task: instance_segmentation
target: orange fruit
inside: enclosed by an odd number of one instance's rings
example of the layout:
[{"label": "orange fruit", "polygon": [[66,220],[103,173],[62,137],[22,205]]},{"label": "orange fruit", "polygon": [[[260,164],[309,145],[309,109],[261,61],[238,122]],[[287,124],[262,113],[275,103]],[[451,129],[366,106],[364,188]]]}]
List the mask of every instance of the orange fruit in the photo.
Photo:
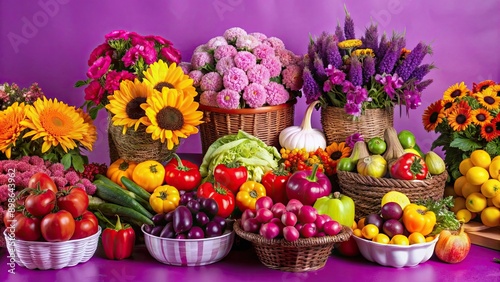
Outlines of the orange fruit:
[{"label": "orange fruit", "polygon": [[470,156],[470,159],[474,166],[478,166],[483,168],[488,169],[489,166],[491,162],[491,156],[484,150],[476,150],[472,152]]},{"label": "orange fruit", "polygon": [[470,194],[466,199],[465,203],[468,210],[472,212],[480,212],[485,208],[487,207],[487,201],[485,196],[480,193],[475,192],[475,193]]},{"label": "orange fruit", "polygon": [[412,232],[408,237],[409,243],[410,245],[424,243],[426,242],[426,240],[425,236],[418,232]]},{"label": "orange fruit", "polygon": [[374,242],[376,242],[384,244],[389,244],[390,240],[390,239],[387,235],[383,233],[379,233],[371,240]]},{"label": "orange fruit", "polygon": [[466,198],[472,193],[477,192],[481,192],[481,185],[473,185],[468,182],[466,182],[462,187],[462,195],[465,199]]},{"label": "orange fruit", "polygon": [[496,156],[498,157],[495,157],[488,168],[489,173],[491,178],[498,179],[500,175],[500,156]]},{"label": "orange fruit", "polygon": [[457,197],[453,199],[454,201],[454,205],[450,210],[454,212],[456,214],[459,210],[467,208],[466,207],[465,202],[465,198],[463,197]]},{"label": "orange fruit", "polygon": [[491,199],[492,202],[495,207],[500,208],[500,195],[498,195],[492,198]]},{"label": "orange fruit", "polygon": [[488,179],[487,181],[482,184],[480,188],[480,192],[486,197],[488,198],[492,198],[500,194],[500,181],[496,179]]},{"label": "orange fruit", "polygon": [[494,227],[500,225],[500,209],[496,207],[486,207],[481,213],[481,221],[485,226]]},{"label": "orange fruit", "polygon": [[405,236],[400,234],[396,234],[398,235],[393,236],[391,240],[390,239],[390,244],[399,245],[404,245],[408,246],[410,244],[409,241],[408,237]]},{"label": "orange fruit", "polygon": [[460,221],[464,223],[466,223],[470,221],[472,217],[472,213],[467,209],[460,209],[456,214],[456,218]]},{"label": "orange fruit", "polygon": [[478,166],[474,166],[468,170],[466,174],[467,182],[474,185],[481,185],[489,179],[489,173],[485,168]]},{"label": "orange fruit", "polygon": [[369,239],[373,239],[378,233],[379,235],[379,230],[377,226],[373,224],[366,224],[361,231],[362,234],[364,238]]},{"label": "orange fruit", "polygon": [[425,238],[426,242],[430,242],[434,240],[436,238],[433,236],[428,236],[426,237]]},{"label": "orange fruit", "polygon": [[455,193],[459,196],[463,196],[462,193],[462,189],[463,185],[467,182],[467,179],[465,175],[463,175],[459,177],[454,181],[453,188]]},{"label": "orange fruit", "polygon": [[467,171],[472,167],[474,166],[470,158],[465,158],[467,159],[463,159],[459,165],[459,170],[462,175],[466,175]]},{"label": "orange fruit", "polygon": [[360,229],[364,229],[362,228],[366,225],[364,223],[365,219],[364,217],[360,219],[357,224],[357,228]]}]

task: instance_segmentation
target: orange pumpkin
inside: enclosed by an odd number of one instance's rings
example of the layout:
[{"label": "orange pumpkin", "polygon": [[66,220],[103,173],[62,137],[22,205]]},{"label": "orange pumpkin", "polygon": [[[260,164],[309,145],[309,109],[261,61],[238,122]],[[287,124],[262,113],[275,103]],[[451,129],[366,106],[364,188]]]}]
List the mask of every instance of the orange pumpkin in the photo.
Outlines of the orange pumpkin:
[{"label": "orange pumpkin", "polygon": [[137,165],[137,163],[129,161],[127,161],[123,159],[118,159],[109,166],[107,171],[106,176],[114,182],[118,184],[125,189],[126,189],[124,185],[122,184],[121,179],[122,176],[125,176],[130,179],[132,178],[132,174],[134,170]]}]

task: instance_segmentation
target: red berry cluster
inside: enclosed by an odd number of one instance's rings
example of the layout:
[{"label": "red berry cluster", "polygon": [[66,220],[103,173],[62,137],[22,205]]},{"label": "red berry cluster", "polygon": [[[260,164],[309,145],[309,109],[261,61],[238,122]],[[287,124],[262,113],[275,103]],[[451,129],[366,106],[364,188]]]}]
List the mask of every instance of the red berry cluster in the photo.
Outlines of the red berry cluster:
[{"label": "red berry cluster", "polygon": [[84,167],[84,171],[82,172],[77,172],[77,173],[80,178],[86,178],[92,182],[94,181],[95,175],[99,174],[104,175],[106,175],[107,170],[108,166],[105,164],[93,163],[89,163],[91,164],[85,164]]},{"label": "red berry cluster", "polygon": [[303,170],[311,170],[314,164],[318,164],[318,170],[330,176],[336,173],[337,162],[331,158],[325,150],[320,148],[312,152],[308,152],[304,149],[288,149],[282,148],[280,151],[286,169],[292,172]]}]

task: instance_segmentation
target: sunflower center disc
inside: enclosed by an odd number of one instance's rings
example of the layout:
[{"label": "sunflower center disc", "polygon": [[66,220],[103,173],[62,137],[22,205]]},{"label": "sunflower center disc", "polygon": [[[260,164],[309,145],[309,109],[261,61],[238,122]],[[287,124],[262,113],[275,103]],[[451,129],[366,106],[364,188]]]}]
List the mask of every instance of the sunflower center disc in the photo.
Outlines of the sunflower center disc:
[{"label": "sunflower center disc", "polygon": [[127,104],[126,108],[126,112],[129,118],[134,119],[139,119],[145,115],[145,111],[140,107],[141,104],[146,102],[146,98],[144,97],[137,97],[132,100],[128,103]]},{"label": "sunflower center disc", "polygon": [[491,97],[487,96],[488,97],[484,97],[484,100],[487,104],[492,105],[495,103],[495,99]]},{"label": "sunflower center disc", "polygon": [[159,127],[166,130],[179,130],[183,127],[184,121],[183,114],[176,108],[167,106],[159,111],[156,116],[158,124]]},{"label": "sunflower center disc", "polygon": [[156,84],[154,88],[156,90],[160,92],[162,92],[162,89],[165,87],[172,89],[175,89],[175,87],[171,84],[167,82],[161,82],[157,84]]}]

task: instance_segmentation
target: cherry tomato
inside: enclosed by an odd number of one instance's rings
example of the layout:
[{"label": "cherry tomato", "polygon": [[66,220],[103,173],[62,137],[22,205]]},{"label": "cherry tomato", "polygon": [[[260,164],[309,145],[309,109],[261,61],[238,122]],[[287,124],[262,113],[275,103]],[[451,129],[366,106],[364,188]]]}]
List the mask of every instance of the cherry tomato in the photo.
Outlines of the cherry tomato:
[{"label": "cherry tomato", "polygon": [[54,209],[56,202],[56,194],[51,190],[47,190],[33,189],[30,195],[26,197],[25,202],[25,207],[28,212],[35,217],[41,218],[50,213]]},{"label": "cherry tomato", "polygon": [[29,179],[27,188],[36,188],[40,187],[40,189],[45,190],[51,190],[55,193],[59,192],[56,185],[49,175],[46,174],[41,172],[37,172],[39,173],[36,173]]},{"label": "cherry tomato", "polygon": [[95,215],[91,212],[87,210],[82,215],[82,216],[75,219],[75,231],[72,237],[71,236],[71,240],[85,238],[94,234],[98,231],[98,220]]},{"label": "cherry tomato", "polygon": [[15,227],[14,230],[15,238],[12,239],[18,239],[28,241],[38,241],[41,237],[41,223],[40,219],[33,217],[29,217],[22,213],[17,215],[14,219],[15,223],[13,223]]},{"label": "cherry tomato", "polygon": [[75,231],[75,221],[71,213],[65,210],[61,210],[55,213],[51,213],[47,215],[41,220],[40,227],[41,232],[44,239],[49,242],[57,242],[66,241],[71,239]]},{"label": "cherry tomato", "polygon": [[74,219],[81,216],[87,209],[89,202],[88,196],[84,190],[78,187],[67,187],[62,189],[57,197],[57,206],[61,209],[70,212]]}]

